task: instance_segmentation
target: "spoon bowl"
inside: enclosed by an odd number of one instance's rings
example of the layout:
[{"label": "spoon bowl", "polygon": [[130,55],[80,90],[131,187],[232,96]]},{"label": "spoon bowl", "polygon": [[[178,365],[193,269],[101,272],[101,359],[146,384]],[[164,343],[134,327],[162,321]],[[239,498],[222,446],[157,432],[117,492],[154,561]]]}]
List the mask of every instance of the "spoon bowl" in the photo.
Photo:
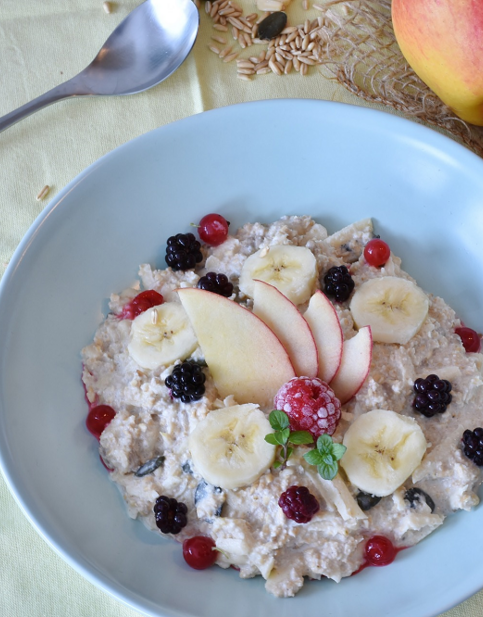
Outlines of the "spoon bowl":
[{"label": "spoon bowl", "polygon": [[179,67],[189,54],[195,42],[199,26],[199,13],[192,0],[146,0],[129,14],[113,32],[106,41],[92,62],[79,74],[19,108],[0,118],[0,132],[6,129],[27,116],[57,101],[67,98],[81,96],[103,96],[136,94],[157,85],[171,75]]}]

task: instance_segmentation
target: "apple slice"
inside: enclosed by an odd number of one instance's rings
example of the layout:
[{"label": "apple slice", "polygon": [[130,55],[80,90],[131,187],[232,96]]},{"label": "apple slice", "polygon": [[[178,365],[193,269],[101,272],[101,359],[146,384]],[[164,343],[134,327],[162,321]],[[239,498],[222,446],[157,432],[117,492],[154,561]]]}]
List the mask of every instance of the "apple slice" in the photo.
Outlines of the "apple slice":
[{"label": "apple slice", "polygon": [[344,341],[341,364],[334,379],[330,383],[330,387],[332,388],[342,404],[350,400],[359,390],[362,386],[369,372],[372,358],[372,336],[370,326],[366,326],[359,329],[358,333],[351,339]]},{"label": "apple slice", "polygon": [[296,376],[306,376],[312,378],[317,377],[318,367],[317,348],[310,327],[295,305],[287,297],[271,284],[258,280],[254,280],[254,297],[253,313],[259,317],[275,334],[279,339],[287,352],[295,370]]},{"label": "apple slice", "polygon": [[238,404],[255,403],[266,409],[273,409],[273,400],[280,387],[296,375],[288,355],[281,342],[265,323],[255,315],[235,302],[217,294],[197,288],[185,288],[177,290],[181,302],[187,313],[195,332],[219,394],[223,398],[233,394]]},{"label": "apple slice", "polygon": [[337,313],[333,305],[322,292],[318,289],[311,298],[307,309],[304,314],[304,318],[308,323],[314,337],[318,354],[318,377],[324,382],[329,383],[335,376],[339,368],[341,362],[343,347],[343,336],[342,331]]}]

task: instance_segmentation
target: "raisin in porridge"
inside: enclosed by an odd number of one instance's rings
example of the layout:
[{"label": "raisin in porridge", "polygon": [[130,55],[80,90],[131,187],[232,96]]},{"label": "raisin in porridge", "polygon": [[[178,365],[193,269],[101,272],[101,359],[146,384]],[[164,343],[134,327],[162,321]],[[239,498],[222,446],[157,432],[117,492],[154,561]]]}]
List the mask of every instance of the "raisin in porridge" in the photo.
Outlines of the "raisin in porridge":
[{"label": "raisin in porridge", "polygon": [[200,242],[190,233],[169,238],[165,270],[141,264],[138,284],[110,297],[110,312],[83,353],[83,378],[90,407],[87,426],[100,440],[100,455],[125,500],[129,516],[141,519],[149,529],[183,542],[185,560],[194,568],[234,566],[242,579],[262,575],[267,591],[279,597],[293,596],[303,585],[304,577],[340,580],[367,565],[389,565],[399,550],[414,545],[442,524],[448,514],[477,506],[483,456],[483,381],[479,334],[464,326],[445,301],[423,291],[405,271],[386,243],[374,237],[371,219],[361,220],[329,236],[325,228],[307,216],[287,216],[269,225],[247,223],[231,236],[222,216],[208,215],[199,229]]}]

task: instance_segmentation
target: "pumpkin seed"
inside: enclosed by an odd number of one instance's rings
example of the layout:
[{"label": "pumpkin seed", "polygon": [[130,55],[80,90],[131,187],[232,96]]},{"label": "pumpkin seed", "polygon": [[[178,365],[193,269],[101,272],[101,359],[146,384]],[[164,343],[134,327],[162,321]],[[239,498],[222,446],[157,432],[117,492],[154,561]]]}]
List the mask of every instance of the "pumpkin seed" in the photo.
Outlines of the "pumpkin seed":
[{"label": "pumpkin seed", "polygon": [[279,11],[270,14],[266,18],[262,20],[258,26],[258,38],[264,40],[270,40],[276,38],[282,31],[285,27],[287,22],[287,15],[283,12]]},{"label": "pumpkin seed", "polygon": [[151,459],[145,463],[133,474],[137,477],[142,477],[151,473],[152,473],[159,467],[163,464],[165,460],[165,456],[161,455]]}]

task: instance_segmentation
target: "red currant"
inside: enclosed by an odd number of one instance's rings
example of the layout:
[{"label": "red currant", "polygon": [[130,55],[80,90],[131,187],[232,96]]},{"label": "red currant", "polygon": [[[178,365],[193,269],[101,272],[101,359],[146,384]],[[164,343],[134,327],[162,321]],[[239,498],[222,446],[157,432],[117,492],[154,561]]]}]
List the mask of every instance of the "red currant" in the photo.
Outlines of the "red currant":
[{"label": "red currant", "polygon": [[99,456],[99,458],[102,464],[109,473],[110,471],[110,473],[114,471],[114,469],[109,467],[108,466],[102,457],[103,456]]},{"label": "red currant", "polygon": [[380,267],[384,265],[388,260],[391,253],[390,248],[388,244],[382,240],[376,238],[369,241],[366,245],[364,249],[364,257],[367,263],[372,266],[376,267]]},{"label": "red currant", "polygon": [[386,566],[393,562],[398,551],[389,538],[384,536],[376,535],[368,540],[365,547],[365,557],[368,564],[375,566]]},{"label": "red currant", "polygon": [[191,567],[198,570],[206,569],[207,568],[214,564],[217,558],[216,544],[211,538],[204,536],[196,536],[183,541],[183,556],[187,564]]},{"label": "red currant", "polygon": [[124,306],[120,316],[121,319],[133,319],[150,308],[160,305],[164,302],[163,296],[154,290],[145,290],[137,295],[137,296]]},{"label": "red currant", "polygon": [[109,405],[99,405],[90,409],[86,422],[86,427],[93,436],[99,439],[104,429],[111,421],[114,417],[116,412]]},{"label": "red currant", "polygon": [[479,352],[481,349],[481,339],[477,332],[470,328],[466,327],[460,327],[455,329],[456,334],[458,334],[461,339],[466,352]]},{"label": "red currant", "polygon": [[229,222],[219,214],[212,213],[204,216],[199,223],[198,231],[200,239],[207,244],[213,246],[217,246],[221,244],[226,240],[228,233]]}]

